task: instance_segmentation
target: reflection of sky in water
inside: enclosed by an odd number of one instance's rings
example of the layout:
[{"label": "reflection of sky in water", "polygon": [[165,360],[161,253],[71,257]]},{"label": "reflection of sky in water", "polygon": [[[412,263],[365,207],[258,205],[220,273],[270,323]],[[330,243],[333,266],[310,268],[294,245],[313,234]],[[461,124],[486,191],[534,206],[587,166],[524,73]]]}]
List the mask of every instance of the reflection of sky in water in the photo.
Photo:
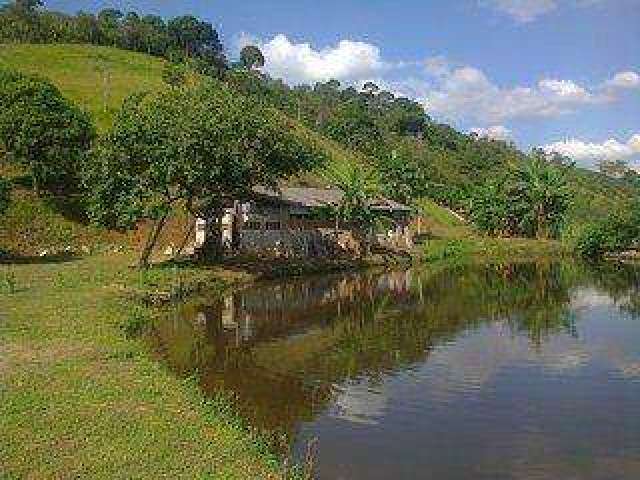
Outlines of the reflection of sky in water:
[{"label": "reflection of sky in water", "polygon": [[[405,372],[388,376],[374,387],[365,380],[339,387],[332,416],[357,423],[377,423],[376,419],[382,416],[388,403],[394,404],[397,396],[418,403],[428,396],[434,404],[446,404],[459,395],[467,397],[477,395],[483,389],[491,389],[503,371],[521,369],[529,374],[561,376],[580,376],[581,370],[591,366],[591,370],[584,375],[605,371],[629,379],[640,379],[640,346],[638,340],[638,324],[629,319],[617,318],[612,325],[610,311],[617,304],[607,295],[594,289],[582,289],[575,292],[571,300],[571,307],[577,315],[579,329],[577,338],[565,334],[551,337],[539,346],[533,346],[527,336],[514,334],[506,322],[499,321],[459,336],[455,340],[435,347],[430,353],[428,361]],[[607,330],[606,335],[601,334],[603,329]]]},{"label": "reflection of sky in water", "polygon": [[631,303],[637,282],[628,270],[626,276],[544,264],[455,270],[430,277],[400,272],[379,276],[372,274],[318,277],[252,289],[227,297],[216,306],[194,308],[191,323],[174,319],[157,332],[169,347],[162,350],[182,372],[198,371],[205,389],[214,392],[223,386],[236,392],[259,421],[298,433],[295,451],[303,455],[307,440],[318,436],[320,479],[348,478],[373,480],[386,478],[591,480],[640,479],[640,321],[624,308]]},{"label": "reflection of sky in water", "polygon": [[387,404],[387,394],[385,389],[385,385],[372,385],[367,379],[356,383],[350,382],[345,385],[335,387],[335,397],[329,415],[335,418],[355,423],[374,425],[378,423],[378,419],[384,415]]},{"label": "reflection of sky in water", "polygon": [[[392,473],[397,478],[461,478],[548,480],[581,479],[640,479],[640,417],[637,405],[640,389],[632,386],[640,377],[640,323],[619,312],[608,296],[594,289],[574,292],[570,307],[576,317],[577,337],[562,332],[549,337],[540,345],[533,345],[527,335],[515,333],[506,322],[498,321],[459,335],[453,340],[433,348],[426,362],[383,377],[372,386],[367,380],[343,384],[329,413],[302,427],[302,437],[319,436],[321,449],[332,463],[321,468],[321,478],[385,478]],[[346,458],[339,452],[352,448],[353,442],[362,444]],[[386,469],[385,459],[393,458],[393,468]],[[434,476],[422,477],[427,467]]]}]

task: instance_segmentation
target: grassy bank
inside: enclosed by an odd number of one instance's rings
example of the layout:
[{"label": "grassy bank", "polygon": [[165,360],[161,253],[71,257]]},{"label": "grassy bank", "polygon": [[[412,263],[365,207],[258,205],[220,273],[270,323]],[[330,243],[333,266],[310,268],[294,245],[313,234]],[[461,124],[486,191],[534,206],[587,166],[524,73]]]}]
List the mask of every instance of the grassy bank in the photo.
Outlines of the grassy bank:
[{"label": "grassy bank", "polygon": [[209,295],[262,279],[372,267],[383,259],[307,261],[266,260],[247,258],[230,259],[218,266],[204,267],[187,262],[162,264],[142,273],[129,267],[135,256],[125,252],[82,257],[66,256],[14,258],[0,267],[0,414],[3,435],[0,444],[0,478],[239,478],[284,478],[278,459],[272,454],[263,437],[253,434],[226,399],[206,400],[193,382],[176,377],[153,359],[137,335],[155,312],[142,303],[161,303],[206,290]]},{"label": "grassy bank", "polygon": [[539,240],[510,238],[469,237],[467,238],[439,239],[426,240],[418,254],[423,262],[432,263],[444,261],[448,262],[469,261],[492,262],[513,262],[535,260],[540,258],[557,257],[572,255],[567,246],[557,241],[543,241]]},{"label": "grassy bank", "polygon": [[429,200],[424,200],[418,205],[424,220],[421,225],[424,240],[414,248],[414,255],[419,262],[436,263],[443,262],[450,263],[471,261],[484,262],[512,262],[534,260],[543,257],[561,257],[571,254],[571,247],[565,242],[550,240],[542,240],[518,238],[504,238],[488,237],[483,235],[450,211]]},{"label": "grassy bank", "polygon": [[[0,445],[0,478],[66,478],[77,477],[104,478],[282,478],[280,465],[259,436],[251,434],[226,400],[206,400],[192,382],[178,378],[151,358],[143,343],[133,335],[147,322],[153,310],[142,306],[138,300],[170,299],[205,289],[215,292],[267,278],[361,268],[382,264],[381,259],[354,261],[296,262],[238,258],[208,269],[188,263],[164,264],[144,273],[128,268],[134,259],[130,253],[109,254],[85,257],[23,258],[11,264],[0,265],[0,413],[3,435]],[[503,241],[489,240],[482,244],[475,239],[441,239],[427,241],[422,259],[439,266],[453,260],[512,258],[541,247],[541,242],[511,241],[506,249]]]},{"label": "grassy bank", "polygon": [[[147,316],[149,311],[123,298],[117,291],[120,285],[170,285],[175,273],[169,269],[140,274],[125,267],[132,259],[126,255],[110,255],[48,263],[40,258],[9,266],[0,266],[0,420],[3,434],[0,443],[0,478],[279,478],[277,462],[242,426],[242,422],[220,402],[207,402],[190,382],[177,378],[149,357],[142,343],[126,334]],[[228,281],[209,271],[221,287]],[[198,273],[187,267],[181,273],[186,276]]]}]

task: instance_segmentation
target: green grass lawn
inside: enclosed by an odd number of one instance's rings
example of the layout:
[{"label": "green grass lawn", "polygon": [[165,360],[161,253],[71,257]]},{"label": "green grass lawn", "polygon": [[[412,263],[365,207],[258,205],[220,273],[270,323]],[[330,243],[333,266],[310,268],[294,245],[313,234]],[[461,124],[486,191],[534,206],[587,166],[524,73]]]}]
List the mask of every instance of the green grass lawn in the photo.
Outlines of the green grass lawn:
[{"label": "green grass lawn", "polygon": [[[123,298],[114,285],[167,283],[172,269],[156,270],[144,276],[125,267],[132,259],[129,255],[91,256],[66,262],[0,265],[0,448],[0,478],[230,478],[278,478],[276,461],[255,438],[249,435],[235,416],[205,401],[194,385],[173,375],[149,356],[141,341],[127,336],[125,330],[150,312]],[[183,275],[196,274],[187,267]]]},{"label": "green grass lawn", "polygon": [[162,84],[161,72],[165,62],[161,59],[129,51],[97,46],[55,44],[57,45],[0,44],[0,65],[27,73],[39,75],[52,81],[64,95],[92,115],[99,129],[103,130],[110,125],[114,113],[120,106],[125,98],[133,92],[159,88]]}]

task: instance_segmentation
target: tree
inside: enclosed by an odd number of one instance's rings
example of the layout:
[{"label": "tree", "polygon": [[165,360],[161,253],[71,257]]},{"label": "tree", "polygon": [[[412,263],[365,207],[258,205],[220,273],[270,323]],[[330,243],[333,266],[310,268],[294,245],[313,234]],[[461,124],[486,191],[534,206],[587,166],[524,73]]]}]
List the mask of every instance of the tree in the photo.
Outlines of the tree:
[{"label": "tree", "polygon": [[262,68],[265,64],[265,59],[261,51],[258,47],[251,45],[247,45],[241,50],[240,55],[240,61],[243,67],[249,70],[252,70],[256,68]]},{"label": "tree", "polygon": [[382,142],[382,133],[373,119],[367,112],[366,106],[362,102],[355,100],[339,106],[335,112],[331,115],[325,123],[323,130],[329,137],[350,147],[366,154],[375,154]]},{"label": "tree", "polygon": [[45,35],[38,14],[38,10],[44,3],[40,0],[17,0],[0,7],[0,33],[5,37],[24,42],[35,42],[42,41]]},{"label": "tree", "polygon": [[28,168],[31,175],[34,191],[39,194],[43,188],[58,193],[65,193],[75,190],[78,186],[78,174],[83,157],[90,147],[95,131],[89,115],[72,104],[64,98],[56,87],[46,80],[8,70],[0,69],[0,117],[0,145],[5,151],[7,158],[11,161]]},{"label": "tree", "polygon": [[380,89],[378,85],[373,82],[369,81],[363,85],[362,90],[363,94],[364,94],[369,97],[373,97],[374,96],[380,92]]},{"label": "tree", "polygon": [[386,196],[405,203],[409,203],[414,199],[422,198],[427,195],[430,186],[432,182],[426,177],[423,170],[411,155],[412,152],[403,145],[398,145],[405,148],[394,149],[391,154],[377,159],[377,167],[383,180],[383,189]]},{"label": "tree", "polygon": [[28,13],[32,13],[40,7],[44,6],[43,0],[15,0],[14,4],[14,8],[18,11]]},{"label": "tree", "polygon": [[210,23],[200,21],[196,17],[187,15],[187,16],[176,17],[168,22],[168,32],[183,49],[186,58],[199,54],[206,50],[211,50],[217,53],[222,53],[222,45],[219,40],[218,34]]},{"label": "tree", "polygon": [[503,177],[492,180],[475,188],[471,196],[469,207],[471,219],[478,228],[492,235],[518,235],[547,239],[558,235],[564,223],[570,204],[570,194],[566,176],[567,168],[552,165],[542,156],[535,155],[520,163]]},{"label": "tree", "polygon": [[520,222],[519,229],[526,234],[542,239],[546,239],[557,236],[564,222],[570,203],[570,193],[566,176],[566,169],[555,166],[546,161],[545,156],[535,155],[516,169],[510,187],[509,197],[515,208],[519,210]]},{"label": "tree", "polygon": [[122,19],[124,15],[119,9],[108,8],[100,11],[97,17],[103,44],[111,46],[116,46],[119,42],[119,31]]},{"label": "tree", "polygon": [[499,179],[487,183],[475,188],[469,201],[470,218],[474,225],[486,233],[493,236],[504,235],[508,235],[512,233],[510,226],[512,223],[511,213],[509,207],[511,202],[507,197],[504,185],[505,179]]},{"label": "tree", "polygon": [[113,128],[98,148],[96,156],[89,162],[85,180],[89,193],[89,212],[94,221],[111,226],[131,229],[142,220],[151,220],[153,225],[139,259],[139,267],[146,268],[149,264],[149,258],[171,211],[179,205],[185,206],[195,216],[214,220],[205,251],[213,255],[219,254],[221,218],[224,206],[233,200],[248,197],[256,184],[277,189],[277,182],[284,177],[311,168],[320,159],[311,144],[293,130],[287,119],[277,112],[263,107],[259,102],[232,92],[223,83],[210,79],[192,87],[166,89],[157,93],[136,95],[127,100],[117,117]]},{"label": "tree", "polygon": [[331,161],[321,172],[322,177],[333,186],[342,191],[342,197],[339,204],[330,207],[336,219],[336,223],[341,222],[351,227],[356,235],[360,238],[360,242],[367,248],[366,234],[374,225],[377,219],[376,213],[371,209],[372,201],[381,195],[381,181],[377,171],[368,165],[352,161]]}]

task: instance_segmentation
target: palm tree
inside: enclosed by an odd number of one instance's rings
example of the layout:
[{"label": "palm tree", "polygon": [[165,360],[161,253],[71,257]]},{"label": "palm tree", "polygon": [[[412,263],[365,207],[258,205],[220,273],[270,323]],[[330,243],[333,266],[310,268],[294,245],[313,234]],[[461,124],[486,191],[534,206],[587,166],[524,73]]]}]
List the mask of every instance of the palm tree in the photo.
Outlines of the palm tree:
[{"label": "palm tree", "polygon": [[570,195],[566,175],[566,169],[552,165],[541,155],[534,155],[524,162],[515,170],[510,195],[514,203],[515,209],[520,212],[520,229],[525,232],[539,239],[547,239],[557,234],[565,218],[566,213],[570,205]]},{"label": "palm tree", "polygon": [[331,185],[341,190],[343,194],[339,204],[331,207],[337,223],[340,221],[352,227],[355,234],[367,250],[366,234],[374,224],[376,220],[375,212],[371,208],[372,201],[381,195],[381,183],[378,172],[371,166],[354,161],[335,161],[326,166],[321,174]]}]

